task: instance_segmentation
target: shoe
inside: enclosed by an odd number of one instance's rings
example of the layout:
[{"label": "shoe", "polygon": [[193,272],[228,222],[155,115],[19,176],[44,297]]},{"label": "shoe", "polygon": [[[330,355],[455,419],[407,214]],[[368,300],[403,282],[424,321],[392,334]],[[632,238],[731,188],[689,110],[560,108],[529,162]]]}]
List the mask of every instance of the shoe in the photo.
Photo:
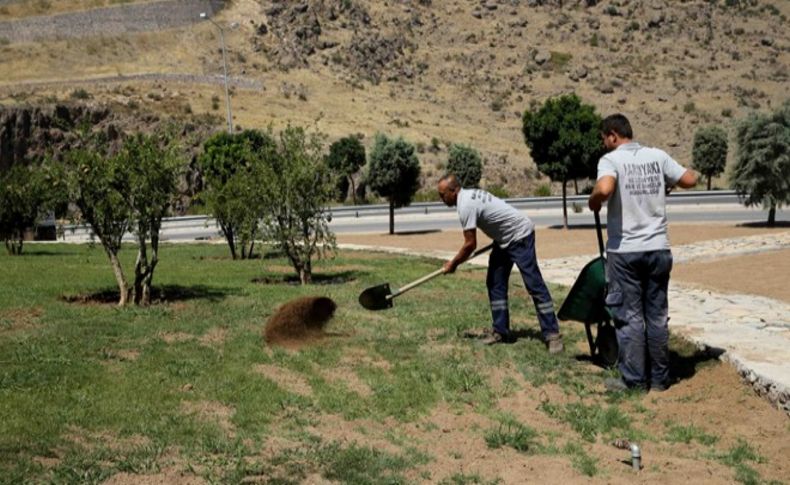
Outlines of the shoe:
[{"label": "shoe", "polygon": [[469,329],[463,332],[462,335],[464,338],[481,339],[486,339],[492,337],[496,332],[490,327],[483,327],[485,328]]},{"label": "shoe", "polygon": [[561,353],[564,351],[564,347],[561,334],[551,334],[546,337],[546,342],[548,349],[549,354],[553,355]]},{"label": "shoe", "polygon": [[650,393],[656,392],[660,393],[668,390],[670,386],[669,383],[663,383],[661,384],[651,384],[649,391]]},{"label": "shoe", "polygon": [[623,392],[629,390],[629,386],[620,378],[608,378],[604,380],[604,386],[607,392]]},{"label": "shoe", "polygon": [[491,335],[481,340],[481,345],[491,345],[511,343],[514,341],[511,337],[503,335],[499,333],[492,331]]}]

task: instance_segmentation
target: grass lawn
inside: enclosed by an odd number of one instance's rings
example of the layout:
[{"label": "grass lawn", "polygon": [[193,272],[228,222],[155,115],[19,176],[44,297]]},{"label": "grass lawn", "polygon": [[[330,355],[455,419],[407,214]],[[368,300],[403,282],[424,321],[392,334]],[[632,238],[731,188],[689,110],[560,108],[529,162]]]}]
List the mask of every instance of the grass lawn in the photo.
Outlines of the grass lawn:
[{"label": "grass lawn", "polygon": [[[627,481],[634,474],[625,462],[629,454],[608,444],[617,437],[638,440],[646,452],[644,475],[661,480],[666,462],[688,475],[749,483],[782,475],[763,446],[688,415],[664,412],[665,403],[641,394],[604,395],[600,381],[609,374],[585,361],[586,345],[581,325],[565,324],[566,353],[549,357],[540,341],[533,308],[517,278],[511,281],[511,316],[521,337],[516,344],[486,348],[458,336],[464,329],[489,325],[484,269],[467,267],[453,276],[439,278],[399,298],[391,310],[369,313],[355,301],[363,289],[389,280],[396,288],[439,267],[435,260],[347,251],[317,265],[316,274],[328,283],[309,286],[254,283],[256,277],[271,281],[291,272],[285,260],[275,255],[248,261],[230,261],[226,246],[198,245],[164,246],[154,281],[167,299],[148,308],[116,308],[113,304],[68,302],[62,298],[113,291],[114,280],[107,259],[100,247],[28,244],[22,257],[0,257],[0,483],[138,483],[142,475],[156,476],[162,483],[296,483],[326,480],[342,483],[518,483],[530,469],[533,479]],[[260,337],[267,318],[281,303],[308,294],[334,298],[339,308],[325,338],[300,349],[271,348]],[[675,373],[684,379],[721,365],[679,341],[673,341]],[[750,407],[764,403],[736,387],[726,392],[740,395]],[[669,399],[674,405],[693,405],[686,394]],[[567,290],[551,287],[558,307]],[[130,269],[134,252],[122,251]]]}]

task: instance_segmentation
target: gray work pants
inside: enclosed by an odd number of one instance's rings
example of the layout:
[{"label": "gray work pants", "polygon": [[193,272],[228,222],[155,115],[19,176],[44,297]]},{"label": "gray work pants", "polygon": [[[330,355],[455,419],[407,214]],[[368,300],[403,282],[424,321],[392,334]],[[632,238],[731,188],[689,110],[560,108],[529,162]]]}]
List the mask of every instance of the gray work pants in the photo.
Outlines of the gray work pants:
[{"label": "gray work pants", "polygon": [[614,319],[619,349],[619,368],[625,382],[630,387],[667,386],[669,377],[668,328],[668,285],[672,264],[672,256],[669,250],[626,253],[608,253],[607,266],[608,291],[606,301]]}]

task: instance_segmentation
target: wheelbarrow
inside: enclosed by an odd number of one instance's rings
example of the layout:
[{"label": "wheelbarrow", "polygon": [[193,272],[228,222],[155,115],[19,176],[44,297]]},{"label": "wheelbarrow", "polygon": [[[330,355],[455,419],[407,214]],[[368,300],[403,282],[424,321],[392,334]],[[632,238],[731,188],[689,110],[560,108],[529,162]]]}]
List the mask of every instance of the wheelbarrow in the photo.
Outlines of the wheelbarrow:
[{"label": "wheelbarrow", "polygon": [[[610,367],[616,364],[618,356],[618,348],[615,329],[611,322],[612,318],[605,302],[607,288],[606,279],[606,262],[599,213],[594,212],[599,250],[599,257],[591,261],[584,266],[572,287],[557,315],[560,320],[570,320],[580,322],[584,324],[591,355],[595,361],[606,367]],[[594,324],[598,327],[594,339],[591,328]]]}]

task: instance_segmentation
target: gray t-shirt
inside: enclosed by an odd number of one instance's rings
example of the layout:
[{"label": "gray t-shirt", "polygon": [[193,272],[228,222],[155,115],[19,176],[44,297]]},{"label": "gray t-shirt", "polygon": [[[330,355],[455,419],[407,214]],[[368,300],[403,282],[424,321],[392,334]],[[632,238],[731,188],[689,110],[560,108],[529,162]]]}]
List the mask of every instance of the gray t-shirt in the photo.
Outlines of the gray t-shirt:
[{"label": "gray t-shirt", "polygon": [[533,232],[534,224],[530,219],[502,200],[481,189],[460,189],[457,200],[457,210],[461,224],[464,230],[479,228],[489,237],[498,243],[500,247],[505,248],[512,242],[521,240]]},{"label": "gray t-shirt", "polygon": [[641,146],[637,143],[631,142],[620,146],[600,159],[597,176],[599,180],[605,176],[613,176],[617,179],[616,190],[608,201],[607,228],[608,237],[607,251],[619,253],[661,250],[669,249],[665,203],[665,187],[675,185],[687,170],[660,149]]}]

